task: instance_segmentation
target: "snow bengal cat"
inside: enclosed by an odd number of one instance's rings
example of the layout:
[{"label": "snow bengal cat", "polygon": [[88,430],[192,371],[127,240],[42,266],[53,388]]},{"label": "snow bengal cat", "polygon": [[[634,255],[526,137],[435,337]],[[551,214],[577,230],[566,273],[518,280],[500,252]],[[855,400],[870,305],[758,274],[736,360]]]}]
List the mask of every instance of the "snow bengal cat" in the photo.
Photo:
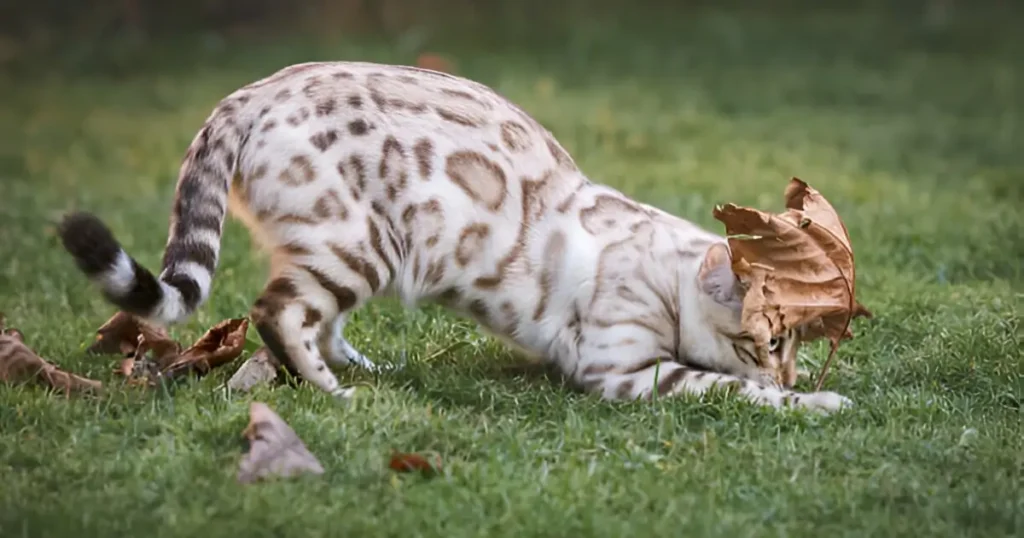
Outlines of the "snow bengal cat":
[{"label": "snow bengal cat", "polygon": [[799,334],[786,334],[760,350],[739,323],[744,289],[731,269],[730,251],[723,237],[588,179],[550,132],[524,111],[482,83],[415,67],[358,62],[314,62],[291,65],[222,98],[189,146],[180,169],[161,274],[157,277],[130,257],[98,218],[84,211],[66,215],[60,227],[63,245],[111,303],[156,325],[183,321],[208,297],[218,257],[224,218],[228,209],[248,227],[255,241],[269,252],[271,276],[249,315],[263,341],[293,374],[334,395],[346,394],[328,365],[377,366],[345,340],[344,327],[351,314],[372,299],[389,293],[410,308],[429,300],[476,321],[482,330],[533,356],[556,364],[578,387],[607,399],[634,399],[683,393],[702,394],[714,385],[763,405],[832,412],[853,402],[835,392],[793,393]]}]

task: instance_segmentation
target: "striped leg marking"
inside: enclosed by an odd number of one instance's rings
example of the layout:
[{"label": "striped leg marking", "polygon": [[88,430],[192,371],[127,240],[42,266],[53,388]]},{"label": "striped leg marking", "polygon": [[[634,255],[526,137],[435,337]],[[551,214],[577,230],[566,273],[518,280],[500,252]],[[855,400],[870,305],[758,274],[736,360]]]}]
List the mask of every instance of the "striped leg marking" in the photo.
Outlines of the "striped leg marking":
[{"label": "striped leg marking", "polygon": [[817,412],[829,413],[853,405],[852,401],[842,395],[832,392],[799,393],[732,375],[693,369],[674,362],[662,362],[652,361],[636,361],[633,368],[616,368],[612,366],[591,365],[583,370],[582,383],[592,391],[598,392],[606,399],[648,399],[656,392],[660,397],[686,393],[700,396],[712,388],[725,389],[756,404],[777,408],[799,408]]},{"label": "striped leg marking", "polygon": [[295,275],[273,278],[253,307],[251,315],[253,323],[268,349],[277,357],[291,374],[312,383],[319,388],[337,397],[347,397],[351,391],[341,386],[323,359],[317,341],[323,325],[324,311],[337,310],[332,297],[315,283]]}]

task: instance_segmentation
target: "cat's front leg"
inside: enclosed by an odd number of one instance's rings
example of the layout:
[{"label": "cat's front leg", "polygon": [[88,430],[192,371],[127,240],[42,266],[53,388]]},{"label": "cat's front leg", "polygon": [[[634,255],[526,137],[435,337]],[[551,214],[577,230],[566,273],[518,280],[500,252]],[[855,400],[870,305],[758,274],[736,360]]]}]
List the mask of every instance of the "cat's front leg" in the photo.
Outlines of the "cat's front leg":
[{"label": "cat's front leg", "polygon": [[626,398],[650,398],[655,392],[660,396],[670,396],[685,393],[701,395],[714,387],[722,388],[756,403],[776,408],[800,408],[828,413],[853,405],[852,401],[838,393],[825,391],[808,393],[795,392],[728,374],[698,370],[672,362],[662,362],[655,366],[649,366],[637,371],[628,371],[621,373],[609,372],[600,377],[599,381],[590,379],[591,383],[599,382],[603,397]]},{"label": "cat's front leg", "polygon": [[663,397],[686,393],[701,395],[716,386],[755,403],[776,408],[792,407],[827,413],[854,405],[852,401],[842,395],[827,391],[807,393],[800,393],[733,375],[696,369],[668,360],[637,358],[629,357],[649,357],[649,354],[628,354],[639,350],[637,339],[628,339],[631,345],[615,347],[588,346],[581,349],[581,355],[577,372],[577,379],[586,390],[600,394],[604,399],[617,400],[644,398],[649,399],[656,394]]}]

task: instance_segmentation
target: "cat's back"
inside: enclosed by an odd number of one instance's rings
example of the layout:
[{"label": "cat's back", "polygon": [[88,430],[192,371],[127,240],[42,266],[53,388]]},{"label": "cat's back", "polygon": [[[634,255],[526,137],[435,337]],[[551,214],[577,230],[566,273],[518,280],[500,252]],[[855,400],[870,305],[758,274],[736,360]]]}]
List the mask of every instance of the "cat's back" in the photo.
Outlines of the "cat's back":
[{"label": "cat's back", "polygon": [[409,66],[358,62],[310,62],[290,66],[241,88],[224,99],[217,109],[228,114],[238,114],[238,124],[250,126],[250,141],[259,149],[276,144],[307,142],[320,153],[337,152],[346,147],[350,154],[357,148],[372,154],[384,152],[385,147],[415,156],[420,173],[432,174],[450,162],[471,161],[493,163],[514,176],[539,176],[555,169],[576,169],[572,158],[543,126],[519,107],[486,85],[458,76]]}]

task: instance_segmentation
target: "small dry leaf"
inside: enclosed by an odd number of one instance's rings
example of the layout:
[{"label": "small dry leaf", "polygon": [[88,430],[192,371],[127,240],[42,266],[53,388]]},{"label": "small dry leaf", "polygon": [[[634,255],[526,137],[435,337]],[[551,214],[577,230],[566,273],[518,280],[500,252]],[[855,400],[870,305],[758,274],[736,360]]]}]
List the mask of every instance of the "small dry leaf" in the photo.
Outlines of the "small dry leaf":
[{"label": "small dry leaf", "polygon": [[23,334],[15,328],[4,328],[3,318],[0,316],[0,381],[8,383],[16,383],[33,379],[44,383],[69,395],[71,392],[84,391],[97,391],[102,389],[102,383],[66,372],[42,358],[25,344]]},{"label": "small dry leaf", "polygon": [[786,212],[774,214],[732,204],[714,208],[714,217],[725,224],[734,271],[748,288],[743,305],[743,323],[762,350],[771,338],[791,329],[801,328],[804,341],[827,337],[833,346],[817,385],[820,390],[830,361],[842,339],[852,337],[848,324],[857,316],[871,317],[871,313],[855,300],[855,274],[853,253],[847,230],[835,210],[823,196],[798,178],[792,178],[785,192]]},{"label": "small dry leaf", "polygon": [[238,479],[240,483],[249,483],[274,475],[287,478],[303,473],[323,474],[324,470],[315,456],[308,450],[289,425],[263,402],[251,402],[250,407],[250,421],[243,433],[250,441],[250,450],[240,461]]},{"label": "small dry leaf", "polygon": [[440,456],[435,456],[432,462],[420,454],[393,452],[390,458],[389,464],[389,468],[397,472],[409,472],[418,471],[427,476],[432,476],[440,472],[441,468]]},{"label": "small dry leaf", "polygon": [[227,382],[227,386],[232,390],[242,392],[247,392],[259,385],[271,382],[277,378],[280,366],[279,362],[266,347],[261,347],[240,367]]}]

